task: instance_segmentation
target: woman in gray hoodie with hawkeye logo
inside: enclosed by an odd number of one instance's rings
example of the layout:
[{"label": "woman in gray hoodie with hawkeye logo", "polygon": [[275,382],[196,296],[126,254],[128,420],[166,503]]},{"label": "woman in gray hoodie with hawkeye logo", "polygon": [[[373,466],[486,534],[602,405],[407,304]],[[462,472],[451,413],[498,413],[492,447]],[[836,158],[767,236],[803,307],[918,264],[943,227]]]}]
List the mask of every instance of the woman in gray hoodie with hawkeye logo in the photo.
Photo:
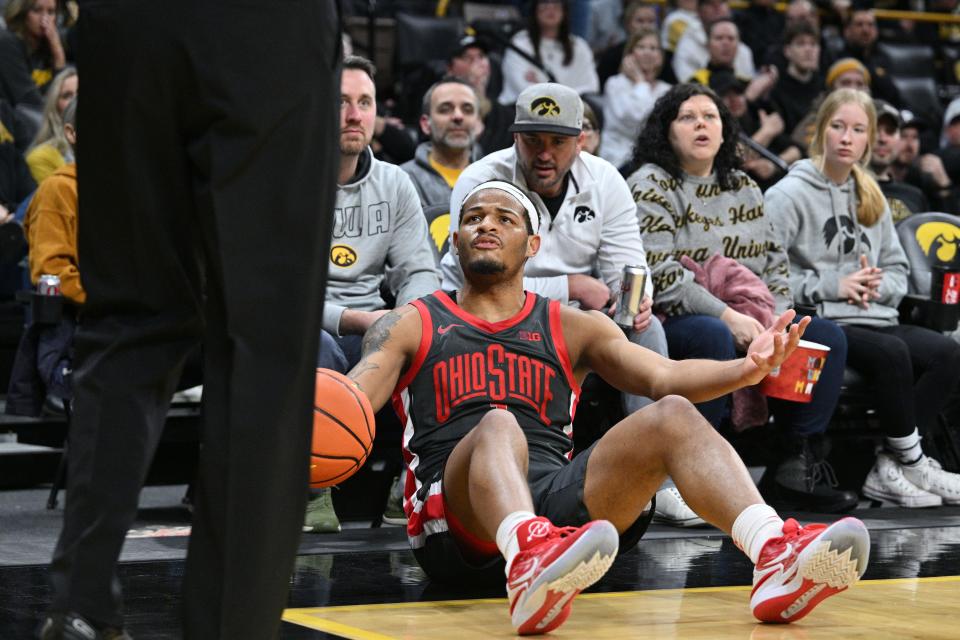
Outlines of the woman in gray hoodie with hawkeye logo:
[{"label": "woman in gray hoodie with hawkeye logo", "polygon": [[908,263],[894,228],[889,208],[880,188],[866,170],[876,133],[876,114],[870,96],[857,90],[843,89],[831,93],[818,110],[809,159],[795,163],[789,174],[765,193],[765,209],[789,254],[791,291],[797,304],[815,305],[820,316],[840,322],[848,341],[847,363],[867,379],[873,391],[877,415],[886,436],[885,447],[866,479],[862,492],[869,497],[911,508],[960,503],[960,475],[944,472],[938,462],[922,453],[919,431],[932,426],[960,380],[960,345],[940,334],[921,327],[899,325],[897,307],[907,290]]}]

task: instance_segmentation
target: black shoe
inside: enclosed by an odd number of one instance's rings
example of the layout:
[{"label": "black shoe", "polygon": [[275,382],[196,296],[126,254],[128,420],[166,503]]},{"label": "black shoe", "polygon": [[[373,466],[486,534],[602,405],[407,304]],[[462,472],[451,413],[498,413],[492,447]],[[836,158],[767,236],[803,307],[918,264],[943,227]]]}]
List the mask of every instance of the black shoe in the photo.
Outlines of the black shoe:
[{"label": "black shoe", "polygon": [[783,460],[773,472],[772,483],[765,483],[772,491],[773,502],[778,503],[787,508],[824,513],[844,513],[853,509],[858,504],[858,497],[856,493],[837,488],[837,480],[833,469],[822,454],[821,447],[811,445],[804,437],[798,443],[799,452]]},{"label": "black shoe", "polygon": [[84,617],[74,613],[66,614],[52,614],[42,622],[38,635],[39,640],[132,640],[132,637],[121,628],[109,627],[97,627]]}]

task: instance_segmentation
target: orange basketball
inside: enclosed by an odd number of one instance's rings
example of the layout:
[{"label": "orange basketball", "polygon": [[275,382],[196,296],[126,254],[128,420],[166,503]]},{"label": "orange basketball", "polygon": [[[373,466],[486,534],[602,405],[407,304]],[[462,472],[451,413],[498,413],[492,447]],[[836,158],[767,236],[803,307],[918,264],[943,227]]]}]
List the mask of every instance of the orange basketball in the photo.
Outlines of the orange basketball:
[{"label": "orange basketball", "polygon": [[311,452],[310,484],[311,488],[321,488],[338,484],[353,475],[365,462],[371,450],[375,431],[374,414],[369,400],[349,378],[335,371],[318,367],[315,388],[314,423]]}]

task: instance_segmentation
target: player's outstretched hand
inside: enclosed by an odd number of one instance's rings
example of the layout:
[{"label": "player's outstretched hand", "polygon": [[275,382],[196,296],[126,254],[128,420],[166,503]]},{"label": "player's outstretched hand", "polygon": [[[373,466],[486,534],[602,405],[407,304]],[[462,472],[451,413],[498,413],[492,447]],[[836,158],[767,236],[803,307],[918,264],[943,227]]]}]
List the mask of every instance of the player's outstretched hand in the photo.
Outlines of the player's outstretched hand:
[{"label": "player's outstretched hand", "polygon": [[797,313],[793,310],[788,310],[777,318],[773,325],[757,336],[750,344],[744,361],[746,384],[756,384],[761,380],[773,369],[781,364],[796,348],[807,326],[812,319],[808,316],[803,318],[796,324],[790,324]]}]

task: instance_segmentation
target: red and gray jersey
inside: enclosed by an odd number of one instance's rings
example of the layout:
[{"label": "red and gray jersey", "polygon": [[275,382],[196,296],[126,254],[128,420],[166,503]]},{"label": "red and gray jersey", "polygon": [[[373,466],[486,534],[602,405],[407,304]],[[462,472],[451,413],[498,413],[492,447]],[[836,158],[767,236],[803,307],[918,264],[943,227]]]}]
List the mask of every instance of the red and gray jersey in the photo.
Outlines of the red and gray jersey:
[{"label": "red and gray jersey", "polygon": [[441,481],[444,464],[451,451],[491,409],[498,408],[512,412],[526,436],[531,457],[569,459],[572,452],[572,422],[580,389],[573,372],[561,326],[560,304],[527,291],[524,306],[515,316],[496,323],[487,322],[461,309],[449,295],[439,290],[412,303],[421,318],[422,338],[416,355],[394,391],[393,404],[404,426],[403,451],[407,468],[404,506],[408,516],[408,535],[414,548],[422,546],[426,536],[448,529],[443,514]]}]

